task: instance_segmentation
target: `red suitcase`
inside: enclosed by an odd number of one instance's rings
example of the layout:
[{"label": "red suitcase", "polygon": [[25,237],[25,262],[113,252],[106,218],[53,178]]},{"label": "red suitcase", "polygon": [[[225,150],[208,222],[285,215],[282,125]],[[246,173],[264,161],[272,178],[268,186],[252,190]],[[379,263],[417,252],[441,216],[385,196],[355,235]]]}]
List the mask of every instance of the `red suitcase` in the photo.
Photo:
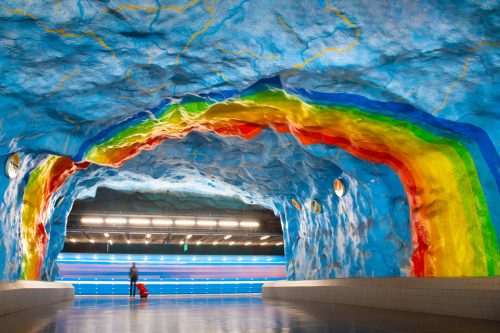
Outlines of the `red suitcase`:
[{"label": "red suitcase", "polygon": [[146,287],[143,283],[138,283],[137,286],[138,291],[139,289],[140,298],[147,298],[148,296],[148,291]]}]

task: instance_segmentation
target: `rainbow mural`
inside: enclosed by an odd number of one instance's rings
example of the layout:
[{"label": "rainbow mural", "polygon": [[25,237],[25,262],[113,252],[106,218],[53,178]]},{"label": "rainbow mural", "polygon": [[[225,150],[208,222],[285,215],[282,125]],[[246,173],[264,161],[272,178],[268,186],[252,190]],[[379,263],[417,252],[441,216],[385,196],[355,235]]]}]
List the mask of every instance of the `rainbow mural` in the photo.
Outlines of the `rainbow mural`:
[{"label": "rainbow mural", "polygon": [[[181,138],[192,132],[214,132],[223,137],[236,136],[250,141],[266,129],[271,129],[279,133],[290,133],[306,145],[322,144],[336,146],[365,161],[387,165],[398,174],[404,187],[409,205],[412,236],[411,276],[420,277],[487,276],[500,275],[499,231],[493,220],[498,198],[500,164],[498,154],[487,134],[475,126],[438,118],[406,104],[373,101],[358,95],[322,93],[283,87],[278,77],[264,80],[241,92],[227,91],[209,95],[185,95],[166,100],[154,110],[143,112],[103,131],[83,144],[75,157],[52,157],[32,172],[24,195],[22,232],[24,248],[23,277],[27,279],[40,279],[40,267],[45,253],[47,240],[44,227],[50,213],[50,198],[69,176],[91,164],[119,167],[142,151],[153,149],[166,140]],[[486,186],[493,182],[497,186]]]}]

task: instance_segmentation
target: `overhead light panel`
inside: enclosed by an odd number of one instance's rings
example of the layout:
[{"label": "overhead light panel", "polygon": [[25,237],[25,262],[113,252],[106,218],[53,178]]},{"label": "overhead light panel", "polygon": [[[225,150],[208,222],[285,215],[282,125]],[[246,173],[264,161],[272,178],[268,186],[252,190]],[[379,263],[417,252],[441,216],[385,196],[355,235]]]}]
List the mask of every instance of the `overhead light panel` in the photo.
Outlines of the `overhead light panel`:
[{"label": "overhead light panel", "polygon": [[188,239],[192,238],[192,235],[190,234],[189,233],[186,237],[186,239]]},{"label": "overhead light panel", "polygon": [[232,241],[230,242],[229,243],[230,247],[231,246],[235,244],[235,243],[236,242]]},{"label": "overhead light panel", "polygon": [[71,238],[70,240],[72,243],[76,243],[76,239],[75,238]]},{"label": "overhead light panel", "polygon": [[105,222],[108,224],[125,224],[127,223],[127,219],[126,218],[118,217],[109,217],[105,219]]},{"label": "overhead light panel", "polygon": [[202,241],[198,241],[197,240],[196,245],[201,245],[202,243]]},{"label": "overhead light panel", "polygon": [[179,241],[180,246],[181,245],[184,245],[185,241],[183,240]]},{"label": "overhead light panel", "polygon": [[216,241],[215,241],[211,244],[216,245],[220,242]]},{"label": "overhead light panel", "polygon": [[264,240],[269,238],[271,236],[268,235],[264,235],[266,236],[262,236],[260,239],[260,240]]},{"label": "overhead light panel", "polygon": [[89,239],[90,243],[95,243],[95,240],[91,239]]},{"label": "overhead light panel", "polygon": [[283,242],[279,242],[274,245],[278,246],[283,245]]},{"label": "overhead light panel", "polygon": [[180,226],[192,226],[196,224],[195,220],[183,219],[178,219],[180,220],[175,220],[175,225]]},{"label": "overhead light panel", "polygon": [[173,224],[173,220],[169,219],[152,219],[152,224],[156,226],[162,226],[171,225]]},{"label": "overhead light panel", "polygon": [[247,242],[243,245],[248,246],[252,244],[253,243],[249,241],[250,242]]},{"label": "overhead light panel", "polygon": [[111,240],[108,240],[108,243],[111,245],[113,245],[113,240],[109,239]]},{"label": "overhead light panel", "polygon": [[247,228],[258,228],[260,225],[260,223],[255,221],[241,221],[240,223],[240,227]]},{"label": "overhead light panel", "polygon": [[231,235],[227,235],[223,238],[226,240],[231,238],[233,236]]},{"label": "overhead light panel", "polygon": [[128,243],[126,244],[131,244],[131,240],[129,239],[128,238],[126,242]]},{"label": "overhead light panel", "polygon": [[140,225],[149,225],[151,221],[149,220],[151,219],[143,218],[129,218],[129,224]]},{"label": "overhead light panel", "polygon": [[238,222],[236,221],[219,221],[219,226],[222,227],[236,227],[238,226]]},{"label": "overhead light panel", "polygon": [[267,242],[261,242],[260,245],[263,246],[267,245],[269,243]]},{"label": "overhead light panel", "polygon": [[79,221],[84,224],[100,224],[104,222],[103,218],[97,217],[84,217]]},{"label": "overhead light panel", "polygon": [[149,244],[149,240],[145,240],[145,244],[148,245]]},{"label": "overhead light panel", "polygon": [[107,232],[103,234],[107,239],[109,236],[109,232],[108,234]]},{"label": "overhead light panel", "polygon": [[195,223],[199,226],[203,226],[205,227],[216,226],[217,224],[218,223],[214,220],[199,220]]}]

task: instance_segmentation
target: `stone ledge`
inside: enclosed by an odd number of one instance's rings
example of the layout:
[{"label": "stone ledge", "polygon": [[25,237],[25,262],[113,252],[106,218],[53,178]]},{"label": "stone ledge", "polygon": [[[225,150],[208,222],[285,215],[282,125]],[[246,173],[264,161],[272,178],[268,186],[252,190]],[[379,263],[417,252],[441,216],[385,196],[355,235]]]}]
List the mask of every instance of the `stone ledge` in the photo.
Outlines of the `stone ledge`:
[{"label": "stone ledge", "polygon": [[490,277],[486,278],[364,278],[299,281],[285,281],[265,282],[262,292],[264,298],[298,301],[333,303],[426,313],[493,320],[500,320],[500,277]]},{"label": "stone ledge", "polygon": [[15,282],[0,284],[0,315],[3,315],[32,308],[61,302],[70,301],[74,299],[74,289],[72,285],[64,283],[54,282],[30,281],[19,280]]}]

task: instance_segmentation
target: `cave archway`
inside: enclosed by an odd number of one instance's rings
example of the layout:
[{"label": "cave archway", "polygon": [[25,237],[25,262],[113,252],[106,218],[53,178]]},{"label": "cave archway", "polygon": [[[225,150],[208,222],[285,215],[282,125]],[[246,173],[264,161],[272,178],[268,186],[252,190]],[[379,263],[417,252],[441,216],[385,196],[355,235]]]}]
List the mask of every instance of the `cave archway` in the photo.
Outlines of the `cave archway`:
[{"label": "cave archway", "polygon": [[[355,95],[321,93],[283,87],[278,78],[261,81],[244,91],[199,96],[187,95],[165,101],[155,109],[140,113],[110,128],[87,140],[74,157],[56,156],[48,157],[30,173],[23,199],[22,211],[23,265],[22,276],[27,279],[38,279],[46,251],[47,237],[44,226],[49,217],[53,204],[52,196],[57,192],[70,176],[94,164],[119,168],[143,151],[150,150],[168,140],[185,137],[190,132],[206,133],[213,132],[223,138],[236,137],[252,141],[267,128],[276,133],[293,135],[303,146],[335,146],[362,160],[388,166],[398,175],[406,195],[410,212],[412,251],[409,276],[484,276],[498,274],[499,250],[491,211],[495,209],[495,195],[487,184],[498,181],[495,171],[496,163],[493,145],[485,133],[473,126],[436,118],[406,104],[377,102]],[[313,210],[311,203],[317,198],[310,196],[308,201],[290,196],[272,208],[284,214],[286,206]],[[287,249],[293,245],[288,237],[289,229],[286,217],[283,224]],[[334,196],[333,182],[332,178],[330,184],[316,184],[316,188],[323,186]],[[294,258],[295,254],[286,258],[295,264],[305,258]],[[324,260],[320,258],[314,266],[307,266],[306,270],[312,270]],[[314,235],[306,235],[305,242],[314,242]]]}]

